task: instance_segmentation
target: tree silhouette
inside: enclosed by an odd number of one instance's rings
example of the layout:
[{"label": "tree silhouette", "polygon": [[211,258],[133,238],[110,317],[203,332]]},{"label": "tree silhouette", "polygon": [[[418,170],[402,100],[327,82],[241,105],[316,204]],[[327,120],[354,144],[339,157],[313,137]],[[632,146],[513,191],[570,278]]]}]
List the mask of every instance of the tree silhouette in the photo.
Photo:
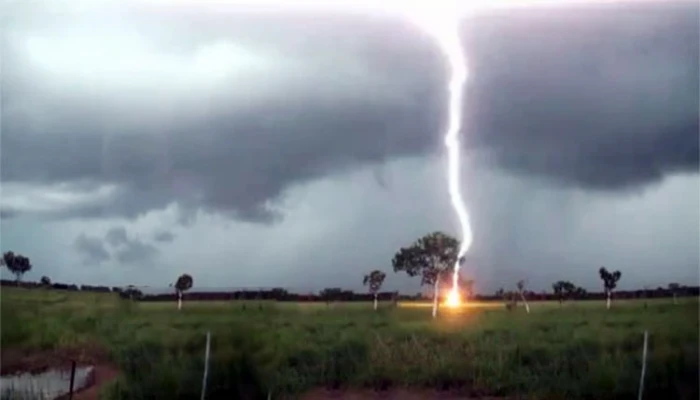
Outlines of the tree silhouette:
[{"label": "tree silhouette", "polygon": [[525,281],[523,280],[519,280],[516,285],[519,294],[521,298],[522,299],[526,309],[526,311],[529,315],[530,311],[529,305],[525,297],[524,293],[525,285]]},{"label": "tree silhouette", "polygon": [[374,309],[376,312],[378,305],[378,301],[377,296],[380,289],[387,275],[383,272],[378,270],[375,270],[364,276],[363,281],[363,285],[369,286],[369,292],[373,295],[374,299]]},{"label": "tree silhouette", "polygon": [[174,285],[178,298],[178,310],[181,310],[183,293],[188,290],[193,286],[193,278],[188,274],[182,274],[177,280]]},{"label": "tree silhouette", "polygon": [[670,283],[668,286],[669,291],[671,291],[673,296],[673,304],[678,304],[677,301],[677,295],[680,288],[680,285],[677,283]]},{"label": "tree silhouette", "polygon": [[561,305],[564,301],[572,297],[576,290],[576,286],[572,283],[568,281],[556,281],[552,286],[554,294],[557,299]]},{"label": "tree silhouette", "polygon": [[587,296],[587,290],[581,287],[576,287],[573,292],[574,299],[575,298],[581,300],[586,298]]},{"label": "tree silhouette", "polygon": [[621,272],[619,271],[609,272],[603,265],[599,270],[599,275],[604,284],[604,288],[606,295],[606,308],[610,310],[611,304],[611,300],[612,292],[616,287],[618,282],[621,277]]},{"label": "tree silhouette", "polygon": [[49,277],[47,276],[42,276],[40,280],[40,283],[44,286],[49,286],[51,285],[51,281]]},{"label": "tree silhouette", "polygon": [[19,254],[16,254],[10,251],[4,253],[0,262],[0,266],[5,265],[11,273],[15,275],[16,281],[19,282],[24,274],[32,269],[32,264],[28,258]]},{"label": "tree silhouette", "polygon": [[121,292],[120,295],[121,297],[130,299],[131,300],[141,299],[143,296],[143,294],[139,289],[132,285],[128,285],[126,289]]},{"label": "tree silhouette", "polygon": [[421,285],[433,285],[433,318],[437,317],[440,280],[452,271],[456,262],[459,249],[459,242],[454,238],[441,232],[433,232],[419,239],[407,248],[401,248],[395,255],[392,261],[394,272],[402,271],[412,277],[421,275]]},{"label": "tree silhouette", "polygon": [[566,299],[572,299],[574,296],[576,291],[576,287],[574,284],[569,281],[565,281],[564,284],[564,290]]}]

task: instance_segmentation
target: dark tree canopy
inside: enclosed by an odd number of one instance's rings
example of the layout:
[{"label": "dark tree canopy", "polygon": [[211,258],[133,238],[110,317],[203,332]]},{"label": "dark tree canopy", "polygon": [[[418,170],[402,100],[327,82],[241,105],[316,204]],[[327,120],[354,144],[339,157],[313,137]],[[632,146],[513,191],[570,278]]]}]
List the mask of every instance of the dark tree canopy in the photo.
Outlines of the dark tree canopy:
[{"label": "dark tree canopy", "polygon": [[459,240],[441,232],[433,232],[419,239],[410,246],[406,248],[401,248],[395,255],[392,261],[393,268],[396,273],[402,271],[412,277],[421,275],[421,285],[433,285],[443,272],[447,272],[452,271],[457,260],[459,248]]},{"label": "dark tree canopy", "polygon": [[21,278],[24,274],[32,269],[31,263],[28,257],[13,253],[12,250],[4,253],[0,264],[6,266],[11,273],[15,275],[17,281],[21,280]]},{"label": "dark tree canopy", "polygon": [[576,286],[572,283],[568,281],[556,281],[552,286],[555,297],[561,302],[573,296],[576,290]]},{"label": "dark tree canopy", "polygon": [[42,276],[40,280],[40,283],[45,286],[51,285],[51,281],[49,277],[47,276]]},{"label": "dark tree canopy", "polygon": [[139,289],[132,285],[128,285],[127,288],[121,291],[120,294],[121,297],[126,298],[133,300],[141,299],[143,296],[143,294]]},{"label": "dark tree canopy", "polygon": [[378,270],[375,270],[364,276],[363,281],[363,285],[368,286],[370,293],[374,294],[378,293],[387,275],[383,272]]},{"label": "dark tree canopy", "polygon": [[616,288],[617,284],[621,277],[621,272],[619,271],[609,272],[604,266],[599,269],[599,273],[601,280],[603,280],[605,291],[610,292]]},{"label": "dark tree canopy", "polygon": [[182,274],[177,280],[175,284],[175,286],[176,290],[180,292],[184,292],[190,289],[193,285],[193,278],[188,274]]},{"label": "dark tree canopy", "polygon": [[578,299],[584,299],[588,296],[587,290],[581,287],[576,287],[573,293],[573,296]]}]

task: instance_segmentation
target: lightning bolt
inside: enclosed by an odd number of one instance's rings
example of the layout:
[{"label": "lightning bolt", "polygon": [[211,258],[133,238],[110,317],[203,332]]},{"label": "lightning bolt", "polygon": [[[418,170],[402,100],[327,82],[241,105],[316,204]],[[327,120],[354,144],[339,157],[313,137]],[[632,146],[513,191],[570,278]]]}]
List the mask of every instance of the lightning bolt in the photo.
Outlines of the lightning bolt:
[{"label": "lightning bolt", "polygon": [[461,229],[461,242],[453,273],[453,284],[452,293],[456,293],[458,289],[458,280],[460,265],[460,261],[470,248],[473,240],[469,214],[461,193],[460,178],[461,157],[459,135],[462,125],[463,111],[463,101],[464,87],[468,78],[468,70],[466,64],[466,59],[459,35],[459,20],[454,20],[449,35],[441,36],[439,42],[449,62],[452,74],[449,83],[448,127],[445,136],[445,145],[447,149],[448,161],[447,177],[449,194],[452,205],[456,212]]},{"label": "lightning bolt", "polygon": [[435,39],[447,59],[451,73],[447,89],[449,93],[447,127],[444,136],[444,142],[447,152],[447,176],[449,197],[458,219],[461,230],[461,240],[457,258],[453,270],[451,297],[458,298],[458,280],[461,260],[470,249],[473,239],[473,235],[468,211],[462,196],[460,183],[461,157],[459,135],[462,127],[464,94],[464,90],[469,76],[466,57],[459,34],[460,18],[464,13],[441,13],[430,18],[426,18],[425,14],[413,18],[419,26]]}]

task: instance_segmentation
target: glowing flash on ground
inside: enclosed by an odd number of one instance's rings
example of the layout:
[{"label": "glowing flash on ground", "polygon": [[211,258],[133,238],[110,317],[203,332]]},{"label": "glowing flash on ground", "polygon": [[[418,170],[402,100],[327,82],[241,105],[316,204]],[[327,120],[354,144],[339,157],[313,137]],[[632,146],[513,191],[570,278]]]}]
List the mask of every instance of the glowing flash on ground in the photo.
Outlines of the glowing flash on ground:
[{"label": "glowing flash on ground", "polygon": [[445,304],[447,307],[454,308],[461,306],[461,300],[459,294],[459,292],[455,290],[451,290],[446,299]]}]

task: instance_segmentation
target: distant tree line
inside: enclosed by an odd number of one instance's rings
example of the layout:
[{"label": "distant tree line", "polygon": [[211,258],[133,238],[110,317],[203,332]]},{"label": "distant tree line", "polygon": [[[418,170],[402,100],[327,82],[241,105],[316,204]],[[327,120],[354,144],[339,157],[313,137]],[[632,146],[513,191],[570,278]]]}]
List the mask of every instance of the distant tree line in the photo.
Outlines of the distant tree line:
[{"label": "distant tree line", "polygon": [[[375,269],[363,277],[363,284],[368,287],[368,293],[360,293],[336,287],[324,289],[317,293],[292,293],[283,288],[259,290],[254,289],[216,292],[192,292],[193,278],[188,274],[181,274],[174,284],[169,285],[174,289],[171,293],[145,294],[135,286],[118,287],[82,285],[54,282],[47,276],[42,276],[38,282],[25,282],[20,278],[33,267],[29,258],[12,252],[5,252],[0,259],[0,266],[4,266],[15,276],[14,280],[0,280],[0,286],[87,292],[114,293],[123,298],[144,301],[172,301],[178,303],[178,309],[182,307],[182,300],[186,291],[188,301],[203,301],[268,300],[298,302],[330,302],[409,301],[422,301],[432,297],[434,302],[445,294],[434,290],[430,297],[420,293],[410,295],[392,291],[379,291],[387,275],[383,272]],[[401,248],[393,258],[394,272],[404,272],[411,276],[420,276],[422,285],[428,285],[437,288],[439,284],[452,284],[453,268],[456,264],[456,250],[458,242],[443,233],[437,232],[425,236],[406,248]],[[493,294],[478,294],[473,292],[474,280],[464,280],[458,275],[458,285],[464,296],[475,301],[505,301],[514,304],[521,300],[527,305],[527,301],[557,301],[561,303],[572,300],[606,300],[608,305],[621,275],[619,271],[610,272],[604,267],[600,267],[599,274],[604,286],[602,292],[588,292],[568,281],[558,281],[553,284],[551,293],[526,290],[524,280],[518,281],[515,286],[518,290],[508,291],[500,289]],[[678,296],[700,296],[700,286],[685,286],[671,282],[667,287],[647,288],[629,291],[615,291],[613,296],[617,299],[644,299],[673,297],[675,301]]]},{"label": "distant tree line", "polygon": [[[187,292],[187,301],[195,301],[210,300],[214,301],[229,300],[269,300],[299,302],[344,302],[348,301],[369,302],[374,300],[374,293],[360,293],[339,288],[327,288],[317,293],[292,293],[282,288],[261,290],[244,290],[213,292]],[[40,282],[19,282],[12,280],[1,280],[0,285],[6,287],[20,287],[30,289],[46,289],[89,292],[114,293],[124,293],[124,297],[130,296],[143,301],[169,301],[176,302],[178,298],[176,293],[167,293],[150,295],[141,293],[135,286],[116,287],[52,283],[46,286]],[[669,298],[687,296],[700,296],[700,286],[679,286],[673,289],[659,287],[655,289],[644,289],[628,291],[615,291],[615,299],[622,299]],[[607,296],[605,292],[574,292],[564,297],[554,293],[524,290],[524,294],[529,301],[606,300]],[[381,302],[391,301],[395,299],[399,301],[424,301],[433,297],[418,293],[411,295],[392,291],[377,292],[377,299]],[[499,301],[521,296],[516,292],[507,292],[499,290],[493,294],[474,294],[471,298],[475,301]]]}]

